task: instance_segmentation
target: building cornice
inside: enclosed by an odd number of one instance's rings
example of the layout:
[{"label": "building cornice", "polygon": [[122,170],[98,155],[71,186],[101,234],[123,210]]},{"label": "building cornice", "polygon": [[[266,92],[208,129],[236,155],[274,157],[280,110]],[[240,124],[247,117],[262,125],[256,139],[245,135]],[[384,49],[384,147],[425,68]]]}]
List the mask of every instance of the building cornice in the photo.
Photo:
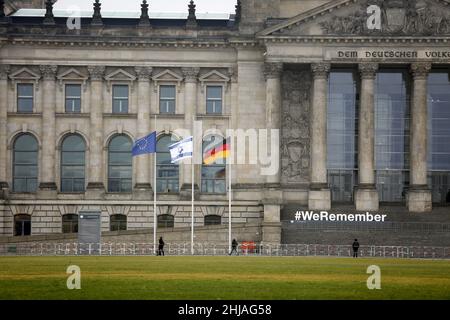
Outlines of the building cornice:
[{"label": "building cornice", "polygon": [[362,36],[344,36],[340,37],[334,36],[265,36],[257,38],[261,45],[265,45],[278,43],[287,44],[305,43],[318,44],[362,44],[360,43],[369,44],[448,44],[450,41],[450,36],[428,37],[394,37],[386,36],[382,37]]}]

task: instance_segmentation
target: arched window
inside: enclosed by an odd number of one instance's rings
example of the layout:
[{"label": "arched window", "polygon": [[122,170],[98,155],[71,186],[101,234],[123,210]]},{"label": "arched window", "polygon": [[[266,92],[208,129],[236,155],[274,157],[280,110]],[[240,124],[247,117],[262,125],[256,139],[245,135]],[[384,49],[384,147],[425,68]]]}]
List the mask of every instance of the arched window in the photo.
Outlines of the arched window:
[{"label": "arched window", "polygon": [[132,192],[132,142],[126,135],[119,135],[110,140],[108,151],[109,149],[108,181],[108,192]]},{"label": "arched window", "polygon": [[67,214],[62,216],[62,232],[65,233],[78,233],[78,215],[76,214]]},{"label": "arched window", "polygon": [[127,216],[125,215],[120,214],[110,215],[110,231],[116,231],[127,230]]},{"label": "arched window", "polygon": [[208,215],[204,217],[204,222],[205,226],[214,225],[221,225],[221,219],[222,217],[218,215]]},{"label": "arched window", "polygon": [[221,136],[208,136],[204,138],[203,145],[203,156],[204,162],[202,166],[202,176],[201,191],[205,193],[216,193],[214,194],[226,193],[226,158],[224,157],[227,149],[226,146],[227,142]]},{"label": "arched window", "polygon": [[157,192],[162,193],[177,193],[179,190],[179,168],[178,164],[172,164],[170,155],[169,146],[177,142],[173,140],[171,135],[165,135],[158,140],[157,145]]},{"label": "arched window", "polygon": [[13,191],[18,192],[27,193],[36,192],[38,185],[38,144],[36,139],[31,134],[25,134],[20,136],[14,141],[13,154]]},{"label": "arched window", "polygon": [[158,216],[157,225],[158,228],[173,228],[174,226],[174,217],[173,215],[166,214]]},{"label": "arched window", "polygon": [[61,151],[61,192],[85,192],[85,144],[83,139],[77,135],[68,135],[63,141]]},{"label": "arched window", "polygon": [[22,214],[14,216],[14,236],[27,236],[31,235],[31,215]]}]

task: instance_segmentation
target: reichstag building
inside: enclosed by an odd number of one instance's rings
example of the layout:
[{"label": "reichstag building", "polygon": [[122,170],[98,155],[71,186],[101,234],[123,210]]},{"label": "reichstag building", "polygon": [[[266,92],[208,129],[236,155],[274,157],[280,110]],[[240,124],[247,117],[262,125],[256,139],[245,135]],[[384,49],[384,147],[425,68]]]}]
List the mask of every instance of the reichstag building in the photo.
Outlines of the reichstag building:
[{"label": "reichstag building", "polygon": [[[80,19],[72,18],[70,12],[53,10],[53,1],[5,1],[0,2],[0,236],[42,235],[74,232],[79,210],[101,210],[103,231],[153,229],[153,193],[156,187],[158,228],[190,227],[191,170],[189,165],[170,163],[169,145],[182,137],[174,132],[180,128],[193,130],[193,117],[214,134],[214,139],[223,139],[227,129],[279,129],[279,169],[276,175],[260,175],[262,163],[232,165],[232,224],[258,224],[262,229],[261,242],[281,243],[282,208],[289,206],[304,210],[333,210],[342,206],[351,206],[357,212],[378,212],[383,205],[404,208],[405,214],[427,214],[450,204],[450,0],[240,0],[233,14],[199,14],[194,1],[186,4],[186,14],[160,14],[152,12],[151,1],[145,1],[132,13],[102,11],[101,1],[93,1],[92,11],[79,12]],[[228,224],[228,167],[222,164],[194,166],[195,226]],[[157,155],[132,157],[131,149],[135,140],[157,130]],[[380,28],[369,28],[370,6],[379,8]]]}]

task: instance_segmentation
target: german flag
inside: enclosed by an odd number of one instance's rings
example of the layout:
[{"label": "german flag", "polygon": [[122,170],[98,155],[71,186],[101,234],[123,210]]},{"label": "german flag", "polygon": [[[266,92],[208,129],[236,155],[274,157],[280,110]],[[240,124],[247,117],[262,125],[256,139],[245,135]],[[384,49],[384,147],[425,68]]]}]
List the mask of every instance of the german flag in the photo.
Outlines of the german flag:
[{"label": "german flag", "polygon": [[203,158],[203,163],[207,165],[210,165],[215,163],[219,160],[228,158],[230,154],[230,144],[225,138],[222,142],[204,151]]}]

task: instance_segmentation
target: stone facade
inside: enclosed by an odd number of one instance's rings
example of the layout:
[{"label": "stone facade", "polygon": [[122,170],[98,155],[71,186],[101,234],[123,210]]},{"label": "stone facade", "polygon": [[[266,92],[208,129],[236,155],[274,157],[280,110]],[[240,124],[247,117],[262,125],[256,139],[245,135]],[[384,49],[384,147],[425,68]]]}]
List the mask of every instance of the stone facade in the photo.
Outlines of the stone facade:
[{"label": "stone facade", "polygon": [[[412,70],[413,90],[412,113],[411,191],[405,204],[413,212],[432,211],[431,194],[426,181],[427,120],[426,107],[426,75],[434,64],[447,67],[450,62],[448,24],[450,9],[446,1],[422,0],[406,5],[400,5],[392,12],[393,1],[377,1],[383,4],[383,29],[377,33],[343,23],[349,14],[358,14],[369,3],[364,0],[312,1],[278,0],[241,0],[236,14],[221,20],[198,19],[195,15],[195,4],[190,4],[189,19],[150,19],[150,23],[137,19],[108,18],[97,11],[94,19],[82,17],[80,30],[70,30],[62,17],[43,23],[45,11],[28,18],[15,13],[0,23],[0,235],[12,236],[14,216],[24,214],[32,216],[32,235],[60,233],[63,214],[76,214],[85,208],[102,211],[102,231],[109,231],[109,216],[119,213],[127,216],[127,229],[132,230],[151,228],[153,224],[154,157],[140,157],[133,160],[133,191],[128,193],[107,192],[108,178],[108,143],[116,134],[123,134],[134,140],[156,130],[159,136],[170,133],[181,138],[180,129],[193,131],[192,118],[202,122],[203,129],[218,132],[225,137],[226,129],[281,129],[280,141],[271,141],[279,148],[280,168],[275,175],[261,176],[262,163],[233,165],[232,175],[233,197],[233,223],[258,223],[262,228],[262,242],[281,242],[280,210],[286,204],[296,204],[319,210],[330,210],[332,202],[327,172],[327,125],[328,75],[333,67],[342,65],[359,69],[362,92],[360,135],[359,181],[354,195],[357,210],[377,211],[379,201],[374,178],[373,103],[374,77],[378,66],[400,64]],[[17,193],[12,189],[14,140],[22,133],[32,134],[39,143],[39,190],[35,193]],[[86,142],[86,193],[61,193],[61,142],[69,134],[78,134]],[[172,214],[175,219],[175,227],[188,227],[190,223],[191,165],[187,162],[180,165],[179,192],[158,195],[158,214]],[[206,215],[220,215],[224,224],[228,222],[227,195],[202,193],[200,166],[196,165],[194,171],[196,204],[195,225],[202,226]],[[112,112],[112,85],[125,84],[130,88],[128,113],[118,115]],[[17,113],[17,86],[20,82],[33,84],[34,109],[32,113]],[[223,108],[220,114],[207,114],[205,89],[209,84],[223,88]],[[81,113],[65,113],[65,84],[81,84]],[[175,85],[176,114],[159,114],[160,85]],[[410,17],[407,12],[441,12],[442,18],[433,15]],[[394,13],[407,17],[402,26],[392,19]],[[374,51],[383,53],[380,58]]]}]

